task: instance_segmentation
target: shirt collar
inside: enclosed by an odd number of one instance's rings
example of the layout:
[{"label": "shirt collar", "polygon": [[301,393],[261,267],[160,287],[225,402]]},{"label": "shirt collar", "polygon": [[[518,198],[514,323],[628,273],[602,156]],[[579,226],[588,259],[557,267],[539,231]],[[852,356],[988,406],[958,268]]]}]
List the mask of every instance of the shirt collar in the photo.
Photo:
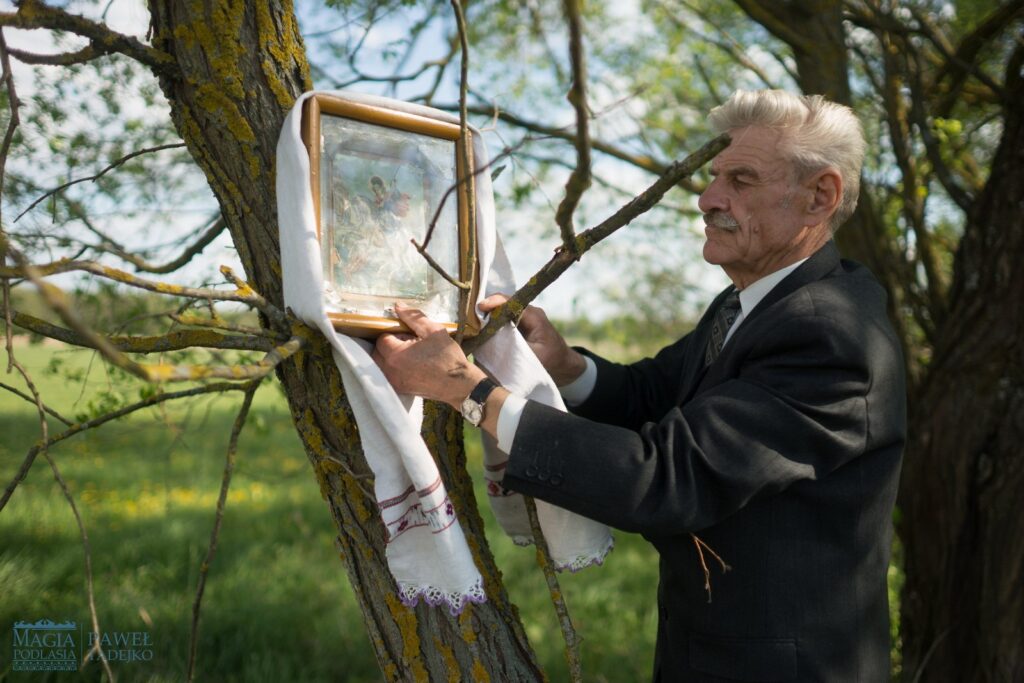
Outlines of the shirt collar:
[{"label": "shirt collar", "polygon": [[744,317],[748,316],[763,298],[778,284],[808,259],[805,258],[763,277],[739,291],[740,304]]}]

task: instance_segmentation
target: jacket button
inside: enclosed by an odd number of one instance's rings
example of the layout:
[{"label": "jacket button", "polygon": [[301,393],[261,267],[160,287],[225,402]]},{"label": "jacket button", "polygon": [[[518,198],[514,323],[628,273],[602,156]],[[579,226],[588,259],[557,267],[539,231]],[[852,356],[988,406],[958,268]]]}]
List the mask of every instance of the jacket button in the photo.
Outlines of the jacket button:
[{"label": "jacket button", "polygon": [[549,476],[549,472],[548,470],[544,470],[537,474],[537,479],[542,482],[547,480]]},{"label": "jacket button", "polygon": [[537,476],[537,470],[533,465],[526,467],[524,474],[528,477],[533,478]]},{"label": "jacket button", "polygon": [[551,477],[549,483],[552,486],[559,486],[562,481],[562,476],[556,474]]}]

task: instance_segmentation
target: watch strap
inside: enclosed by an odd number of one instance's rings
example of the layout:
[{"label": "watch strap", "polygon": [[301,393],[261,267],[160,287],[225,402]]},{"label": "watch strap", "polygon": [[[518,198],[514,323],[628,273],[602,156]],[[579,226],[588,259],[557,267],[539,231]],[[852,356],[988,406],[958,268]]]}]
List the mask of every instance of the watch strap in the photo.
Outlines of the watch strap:
[{"label": "watch strap", "polygon": [[498,387],[498,384],[488,378],[483,378],[474,388],[470,393],[468,397],[471,400],[479,404],[483,405],[492,391]]}]

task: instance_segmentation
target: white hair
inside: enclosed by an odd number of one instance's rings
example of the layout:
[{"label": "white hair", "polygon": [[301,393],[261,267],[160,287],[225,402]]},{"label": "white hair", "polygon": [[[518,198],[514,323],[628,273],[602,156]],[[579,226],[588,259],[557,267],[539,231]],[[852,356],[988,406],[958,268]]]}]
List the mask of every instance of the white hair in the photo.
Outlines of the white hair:
[{"label": "white hair", "polygon": [[860,121],[850,108],[827,100],[819,95],[796,95],[780,90],[764,90],[752,91],[738,90],[723,104],[710,110],[709,123],[718,133],[750,126],[764,127],[779,131],[782,135],[780,143],[785,154],[794,166],[797,175],[802,178],[830,167],[838,171],[842,179],[843,195],[839,206],[828,224],[833,232],[853,214],[858,201],[861,170],[866,144]]}]

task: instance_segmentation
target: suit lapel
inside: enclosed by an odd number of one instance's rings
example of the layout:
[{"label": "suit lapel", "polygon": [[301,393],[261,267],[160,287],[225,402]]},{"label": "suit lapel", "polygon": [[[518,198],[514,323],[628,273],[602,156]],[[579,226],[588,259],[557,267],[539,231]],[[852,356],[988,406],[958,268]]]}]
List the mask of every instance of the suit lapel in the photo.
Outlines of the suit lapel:
[{"label": "suit lapel", "polygon": [[699,349],[699,363],[695,366],[693,362],[688,363],[688,367],[695,367],[685,379],[680,403],[688,402],[703,386],[717,382],[716,374],[727,365],[725,356],[739,348],[738,342],[746,329],[750,329],[749,323],[777,302],[801,288],[813,282],[823,279],[840,265],[840,256],[834,241],[830,240],[816,252],[805,262],[776,285],[743,320],[740,326],[723,349],[722,353],[711,366],[704,368],[703,355],[708,341],[713,315],[724,298],[733,288],[731,286],[718,295],[701,320],[694,334],[700,333],[700,337],[694,340],[701,344],[693,348]]},{"label": "suit lapel", "polygon": [[[840,256],[834,241],[830,240],[796,269],[775,286],[758,304],[750,314],[744,318],[744,324],[769,308],[775,303],[803,287],[811,283],[822,279],[838,267],[840,263]],[[742,324],[737,330],[737,335],[743,328]]]}]

